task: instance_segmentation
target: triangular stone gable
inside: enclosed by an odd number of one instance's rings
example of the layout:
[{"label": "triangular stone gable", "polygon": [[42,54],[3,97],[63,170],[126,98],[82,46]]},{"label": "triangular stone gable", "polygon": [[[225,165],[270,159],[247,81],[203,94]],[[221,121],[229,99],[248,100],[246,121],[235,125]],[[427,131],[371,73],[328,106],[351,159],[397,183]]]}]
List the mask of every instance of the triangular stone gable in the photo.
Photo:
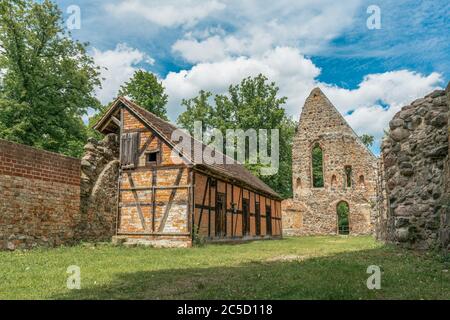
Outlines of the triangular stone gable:
[{"label": "triangular stone gable", "polygon": [[361,141],[357,135],[344,118],[319,87],[313,89],[308,97],[302,110],[296,136],[297,139],[308,140],[312,142],[327,136],[343,136],[354,139],[355,143],[362,149],[373,157],[374,156]]}]

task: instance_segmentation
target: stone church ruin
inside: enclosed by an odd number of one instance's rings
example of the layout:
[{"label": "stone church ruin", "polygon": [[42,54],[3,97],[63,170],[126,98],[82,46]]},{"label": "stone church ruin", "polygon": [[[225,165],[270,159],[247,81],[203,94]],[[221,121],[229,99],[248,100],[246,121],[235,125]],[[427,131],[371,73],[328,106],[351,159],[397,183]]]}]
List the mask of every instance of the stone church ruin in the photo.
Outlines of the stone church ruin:
[{"label": "stone church ruin", "polygon": [[293,142],[292,155],[293,199],[283,200],[283,233],[291,235],[373,234],[376,211],[377,189],[377,159],[361,141],[345,120],[320,89],[315,87],[308,97],[302,110],[299,122]]},{"label": "stone church ruin", "polygon": [[[175,127],[153,116],[126,99],[120,98],[96,128],[106,135],[101,141],[89,139],[82,159],[76,159],[5,141],[0,139],[0,249],[14,250],[43,246],[71,245],[81,241],[110,241],[112,237],[119,241],[136,242],[141,241],[160,246],[190,246],[198,235],[212,241],[278,238],[284,235],[349,235],[372,234],[380,240],[417,250],[450,249],[450,191],[449,132],[450,83],[446,90],[437,90],[402,108],[390,122],[378,158],[371,153],[320,89],[314,89],[306,100],[293,142],[292,159],[293,197],[282,201],[276,193],[242,167],[234,165],[228,168],[205,166],[187,161],[181,166],[170,163],[168,155],[172,146],[169,136]],[[127,155],[123,156],[124,150],[138,150]]]}]

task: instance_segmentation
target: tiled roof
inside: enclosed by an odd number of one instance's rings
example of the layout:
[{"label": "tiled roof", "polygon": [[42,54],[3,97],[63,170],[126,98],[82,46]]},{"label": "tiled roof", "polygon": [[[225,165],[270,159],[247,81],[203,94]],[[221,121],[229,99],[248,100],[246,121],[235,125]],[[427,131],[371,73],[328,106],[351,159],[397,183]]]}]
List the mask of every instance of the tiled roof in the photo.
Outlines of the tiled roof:
[{"label": "tiled roof", "polygon": [[[207,146],[200,142],[196,141],[191,155],[183,154],[191,161],[194,166],[203,167],[220,175],[236,180],[249,187],[263,192],[277,198],[281,197],[261,180],[255,176],[247,169],[242,165],[233,160],[233,164],[224,163],[220,164],[214,164],[196,163],[193,155],[194,151],[200,147],[204,150]],[[179,141],[172,141],[172,133],[179,128],[172,124],[162,119],[131,101],[123,97],[119,97],[118,99],[129,108],[146,120],[150,126],[154,129],[167,141],[173,144],[177,144]],[[193,137],[185,133],[193,141],[195,141]],[[225,159],[228,157],[220,153],[221,156]]]}]

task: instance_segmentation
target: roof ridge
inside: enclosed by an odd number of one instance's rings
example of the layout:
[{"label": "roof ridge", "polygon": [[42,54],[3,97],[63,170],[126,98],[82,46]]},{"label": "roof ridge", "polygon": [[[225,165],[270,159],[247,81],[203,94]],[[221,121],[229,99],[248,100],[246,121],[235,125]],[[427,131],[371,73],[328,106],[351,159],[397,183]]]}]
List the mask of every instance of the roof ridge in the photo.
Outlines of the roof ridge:
[{"label": "roof ridge", "polygon": [[[186,157],[194,166],[199,165],[205,166],[211,170],[222,172],[234,179],[239,180],[245,184],[252,185],[251,183],[245,180],[245,177],[241,177],[238,173],[229,171],[226,170],[226,166],[237,166],[246,172],[258,182],[259,186],[255,185],[253,187],[261,191],[280,198],[282,197],[256,175],[255,175],[242,164],[222,152],[217,150],[223,157],[231,159],[234,162],[231,164],[227,163],[219,164],[196,163],[192,158],[192,154],[188,155],[180,150],[177,149],[171,138],[167,136],[164,132],[148,119],[146,118],[146,114],[168,125],[175,130],[183,130],[189,138],[200,143],[202,147],[202,153],[205,147],[211,148],[209,146],[195,138],[188,132],[167,121],[162,119],[153,113],[145,109],[134,102],[122,96],[115,101],[120,101],[135,112],[148,121],[150,126],[155,130],[171,145]],[[225,165],[225,168],[220,167]]]}]

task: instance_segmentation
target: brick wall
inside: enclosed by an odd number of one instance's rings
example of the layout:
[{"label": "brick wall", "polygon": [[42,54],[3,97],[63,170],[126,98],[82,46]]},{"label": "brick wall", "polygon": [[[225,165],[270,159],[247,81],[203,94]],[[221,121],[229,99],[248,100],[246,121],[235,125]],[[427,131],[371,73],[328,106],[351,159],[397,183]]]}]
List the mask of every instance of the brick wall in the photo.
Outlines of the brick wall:
[{"label": "brick wall", "polygon": [[38,245],[53,246],[63,244],[71,244],[74,240],[74,232],[80,220],[80,160],[63,156],[56,154],[9,142],[0,139],[0,249],[28,248]]}]

